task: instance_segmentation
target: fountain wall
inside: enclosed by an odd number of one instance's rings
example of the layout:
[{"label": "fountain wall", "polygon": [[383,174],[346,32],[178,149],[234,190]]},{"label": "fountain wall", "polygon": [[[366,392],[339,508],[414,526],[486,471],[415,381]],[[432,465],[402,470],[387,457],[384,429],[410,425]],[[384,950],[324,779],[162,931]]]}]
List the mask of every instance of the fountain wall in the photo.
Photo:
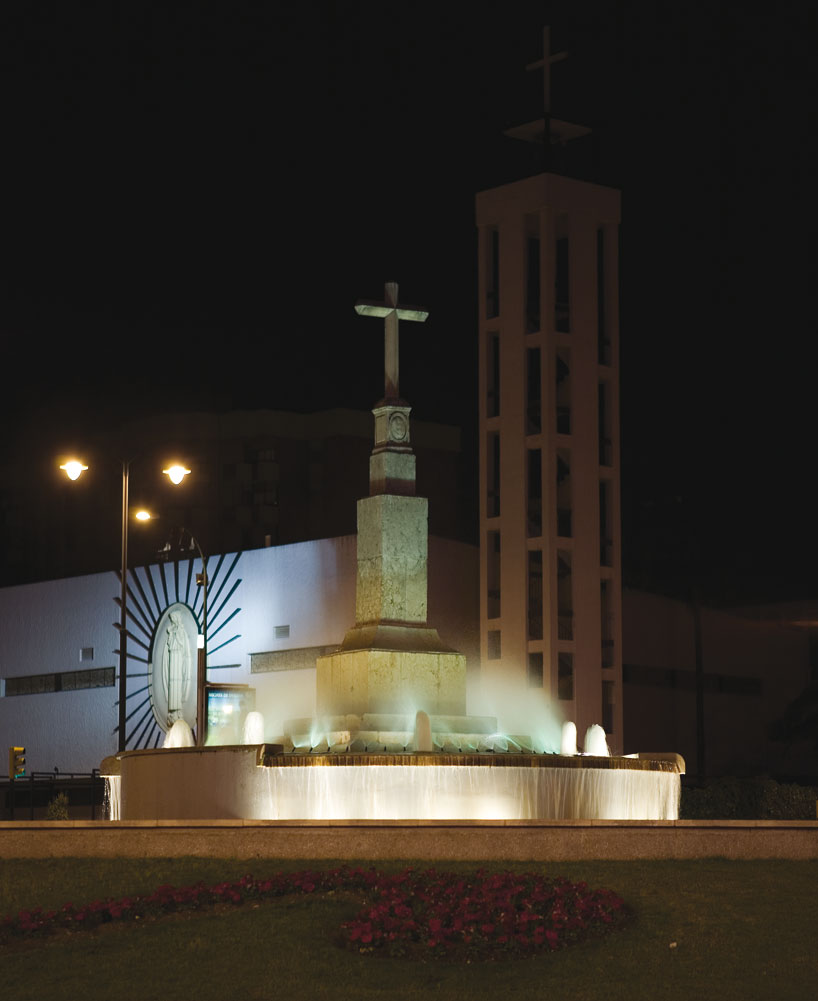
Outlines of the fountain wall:
[{"label": "fountain wall", "polygon": [[280,754],[275,746],[238,746],[211,748],[184,748],[126,752],[121,755],[121,811],[119,820],[246,819],[250,820],[429,819],[434,820],[677,819],[682,765],[673,759],[509,754]]}]

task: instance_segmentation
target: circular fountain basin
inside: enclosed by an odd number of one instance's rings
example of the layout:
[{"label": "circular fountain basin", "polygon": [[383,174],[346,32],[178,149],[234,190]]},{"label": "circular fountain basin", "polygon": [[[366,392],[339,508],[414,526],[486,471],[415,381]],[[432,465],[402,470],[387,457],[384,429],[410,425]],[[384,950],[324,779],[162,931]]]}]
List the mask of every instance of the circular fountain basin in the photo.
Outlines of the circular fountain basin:
[{"label": "circular fountain basin", "polygon": [[677,819],[683,761],[678,755],[615,757],[565,756],[553,754],[335,753],[282,753],[276,744],[129,751],[119,755],[121,775],[120,816],[111,819],[136,820],[239,819],[278,820],[344,820],[415,819],[442,820]]}]

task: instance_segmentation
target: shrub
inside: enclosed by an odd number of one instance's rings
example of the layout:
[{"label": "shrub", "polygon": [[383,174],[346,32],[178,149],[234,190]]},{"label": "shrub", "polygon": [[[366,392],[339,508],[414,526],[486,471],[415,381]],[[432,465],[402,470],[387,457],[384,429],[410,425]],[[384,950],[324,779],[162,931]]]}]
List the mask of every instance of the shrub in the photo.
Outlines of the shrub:
[{"label": "shrub", "polygon": [[815,818],[818,789],[794,784],[781,784],[768,777],[747,778],[725,777],[713,781],[703,788],[683,788],[679,815],[684,819],[810,820]]},{"label": "shrub", "polygon": [[46,820],[69,820],[69,801],[66,792],[60,792],[53,797],[47,805],[46,816]]}]

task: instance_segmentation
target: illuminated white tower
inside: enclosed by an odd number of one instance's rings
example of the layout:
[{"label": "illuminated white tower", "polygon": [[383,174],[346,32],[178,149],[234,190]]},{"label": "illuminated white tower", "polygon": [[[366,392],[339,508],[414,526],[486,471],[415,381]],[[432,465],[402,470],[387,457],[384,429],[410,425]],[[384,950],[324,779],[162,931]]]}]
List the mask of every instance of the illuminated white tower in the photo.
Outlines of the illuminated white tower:
[{"label": "illuminated white tower", "polygon": [[[616,190],[546,172],[477,194],[476,217],[479,234],[480,507],[481,558],[481,656],[483,677],[516,690],[545,689],[564,718],[575,720],[581,738],[589,724],[602,723],[613,751],[623,751],[621,687],[621,602],[617,252],[620,197]],[[561,143],[588,130],[550,118],[549,59],[547,32],[545,58],[534,66],[544,67],[545,118],[508,133],[520,138]]]}]

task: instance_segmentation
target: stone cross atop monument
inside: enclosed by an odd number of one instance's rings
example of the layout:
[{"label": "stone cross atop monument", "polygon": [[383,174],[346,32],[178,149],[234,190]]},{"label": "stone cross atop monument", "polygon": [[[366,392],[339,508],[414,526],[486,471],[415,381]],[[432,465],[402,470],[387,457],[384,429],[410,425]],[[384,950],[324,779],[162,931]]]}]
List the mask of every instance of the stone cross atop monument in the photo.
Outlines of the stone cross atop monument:
[{"label": "stone cross atop monument", "polygon": [[398,327],[400,320],[422,322],[428,317],[427,311],[398,303],[398,283],[386,282],[383,302],[357,301],[356,313],[385,318],[385,397],[374,406],[375,440],[370,460],[370,496],[358,500],[356,603],[355,624],[347,632],[339,649],[316,659],[316,705],[320,716],[334,718],[344,732],[368,733],[367,742],[375,741],[374,729],[400,732],[413,725],[418,708],[432,715],[463,715],[466,703],[465,657],[447,646],[427,620],[428,501],[416,495],[415,459],[410,442],[409,416],[411,409],[399,396]]},{"label": "stone cross atop monument", "polygon": [[415,491],[415,458],[411,449],[409,416],[412,409],[399,397],[399,350],[398,329],[399,321],[424,322],[429,314],[420,308],[398,303],[398,283],[385,282],[383,302],[359,300],[354,307],[359,315],[380,317],[384,318],[385,356],[385,383],[384,398],[373,409],[375,420],[375,444],[370,460],[370,494],[414,495]]},{"label": "stone cross atop monument", "polygon": [[428,312],[417,307],[398,303],[398,284],[394,282],[386,282],[384,288],[384,301],[358,300],[355,307],[357,314],[384,318],[385,350],[385,384],[384,397],[387,402],[399,400],[399,321],[424,322],[428,316]]}]

